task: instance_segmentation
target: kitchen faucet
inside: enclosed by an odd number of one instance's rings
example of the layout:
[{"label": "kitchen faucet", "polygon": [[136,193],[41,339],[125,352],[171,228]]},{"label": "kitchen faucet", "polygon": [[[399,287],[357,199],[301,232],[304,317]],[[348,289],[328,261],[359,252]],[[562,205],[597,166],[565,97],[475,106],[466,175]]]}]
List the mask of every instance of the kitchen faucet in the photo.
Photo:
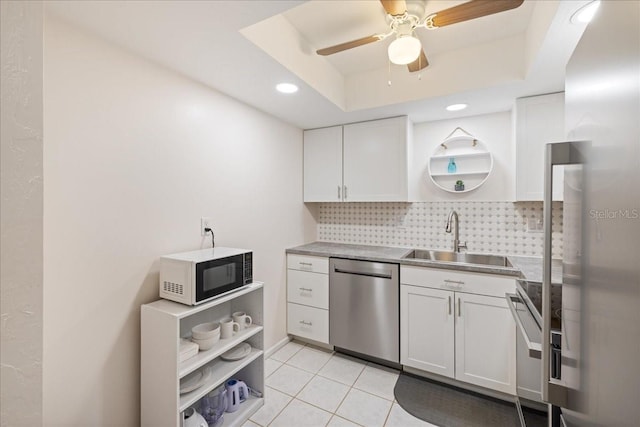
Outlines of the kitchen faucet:
[{"label": "kitchen faucet", "polygon": [[467,249],[466,242],[462,243],[459,240],[459,224],[458,215],[456,211],[452,209],[449,213],[448,216],[445,229],[445,232],[451,233],[452,223],[453,218],[455,225],[454,240],[453,242],[454,246],[453,250],[457,253],[462,249]]}]

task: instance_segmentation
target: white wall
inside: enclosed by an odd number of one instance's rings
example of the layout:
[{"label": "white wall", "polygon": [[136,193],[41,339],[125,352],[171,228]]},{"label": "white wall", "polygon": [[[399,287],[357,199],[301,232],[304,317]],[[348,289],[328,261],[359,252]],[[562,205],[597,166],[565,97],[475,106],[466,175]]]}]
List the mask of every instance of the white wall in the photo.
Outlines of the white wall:
[{"label": "white wall", "polygon": [[302,131],[75,29],[45,16],[45,135],[44,168],[47,184],[45,189],[44,290],[44,414],[48,425],[95,425],[134,426],[139,424],[139,326],[140,305],[158,298],[158,256],[208,246],[211,241],[199,235],[200,216],[212,217],[218,246],[245,247],[254,249],[254,278],[265,282],[265,339],[267,348],[285,337],[285,248],[315,239],[315,221],[302,202]]},{"label": "white wall", "polygon": [[[453,119],[419,123],[414,124],[412,173],[410,177],[412,201],[438,201],[442,200],[473,201],[510,201],[514,199],[515,187],[514,140],[513,142],[511,112],[504,112],[472,116]],[[460,127],[483,142],[492,154],[494,163],[492,172],[484,184],[475,190],[464,193],[449,193],[439,188],[430,180],[427,167],[429,158],[440,144],[456,127]]]},{"label": "white wall", "polygon": [[43,166],[42,53],[43,47],[42,38],[43,2],[0,1],[1,26],[0,45],[1,80],[0,213],[0,420],[1,426],[42,426],[42,354],[43,222]]}]

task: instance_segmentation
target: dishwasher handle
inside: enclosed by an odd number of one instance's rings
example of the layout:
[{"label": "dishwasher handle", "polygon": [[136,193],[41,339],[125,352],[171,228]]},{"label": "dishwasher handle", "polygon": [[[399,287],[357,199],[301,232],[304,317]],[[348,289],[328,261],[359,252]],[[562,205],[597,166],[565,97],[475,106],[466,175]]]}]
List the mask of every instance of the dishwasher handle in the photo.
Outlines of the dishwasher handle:
[{"label": "dishwasher handle", "polygon": [[373,277],[387,279],[392,279],[392,274],[389,270],[388,273],[383,273],[367,270],[350,270],[334,267],[334,272],[337,273],[356,275],[369,277]]}]

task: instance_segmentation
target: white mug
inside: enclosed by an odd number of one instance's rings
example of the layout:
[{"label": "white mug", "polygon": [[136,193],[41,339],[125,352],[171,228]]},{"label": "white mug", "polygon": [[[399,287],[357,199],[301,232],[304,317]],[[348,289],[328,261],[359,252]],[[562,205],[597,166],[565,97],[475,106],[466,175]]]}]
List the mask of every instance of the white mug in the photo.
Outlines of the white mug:
[{"label": "white mug", "polygon": [[221,334],[221,338],[224,339],[231,338],[234,334],[240,330],[240,325],[236,322],[235,322],[230,317],[226,319],[220,321]]},{"label": "white mug", "polygon": [[232,315],[234,321],[238,323],[239,325],[239,329],[242,330],[251,325],[252,323],[252,318],[249,316],[244,312],[234,312]]}]

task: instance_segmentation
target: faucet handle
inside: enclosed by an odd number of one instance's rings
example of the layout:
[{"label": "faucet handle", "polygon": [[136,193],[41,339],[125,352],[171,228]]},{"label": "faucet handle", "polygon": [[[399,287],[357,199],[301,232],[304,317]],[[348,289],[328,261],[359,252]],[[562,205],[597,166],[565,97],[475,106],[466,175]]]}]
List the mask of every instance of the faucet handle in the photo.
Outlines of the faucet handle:
[{"label": "faucet handle", "polygon": [[458,251],[463,250],[461,249],[468,250],[467,243],[466,241],[462,243],[459,242],[458,245]]}]

